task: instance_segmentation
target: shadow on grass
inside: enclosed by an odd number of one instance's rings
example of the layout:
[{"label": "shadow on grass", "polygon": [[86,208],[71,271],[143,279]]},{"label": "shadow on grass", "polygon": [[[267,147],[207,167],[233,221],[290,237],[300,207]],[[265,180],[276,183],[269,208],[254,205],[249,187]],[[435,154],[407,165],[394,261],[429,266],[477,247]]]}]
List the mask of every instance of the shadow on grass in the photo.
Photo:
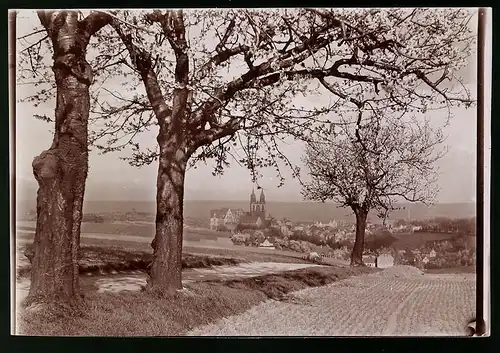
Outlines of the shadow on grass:
[{"label": "shadow on grass", "polygon": [[239,314],[268,299],[286,300],[286,295],[292,292],[303,288],[320,286],[353,276],[376,272],[376,269],[366,268],[353,268],[326,267],[322,268],[311,268],[245,279],[191,283],[173,297],[159,298],[144,292],[98,293],[91,293],[85,296],[86,309],[77,315],[54,307],[45,306],[34,310],[30,308],[22,309],[19,314],[18,333],[24,335],[67,336],[171,336],[182,335],[196,327],[209,324],[225,317]]},{"label": "shadow on grass", "polygon": [[288,293],[311,287],[323,286],[353,276],[357,276],[363,274],[378,272],[378,269],[363,267],[352,268],[348,267],[337,267],[332,266],[326,267],[307,268],[275,274],[270,274],[249,278],[243,278],[221,281],[230,288],[250,290],[256,290],[262,292],[267,298],[277,300],[282,300]]}]

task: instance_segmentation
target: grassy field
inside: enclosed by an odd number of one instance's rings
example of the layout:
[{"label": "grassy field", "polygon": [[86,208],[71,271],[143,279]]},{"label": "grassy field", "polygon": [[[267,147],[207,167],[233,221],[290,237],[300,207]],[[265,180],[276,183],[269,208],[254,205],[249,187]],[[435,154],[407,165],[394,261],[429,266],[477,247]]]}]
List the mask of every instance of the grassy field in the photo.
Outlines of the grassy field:
[{"label": "grassy field", "polygon": [[[115,244],[111,246],[100,244],[94,244],[90,245],[85,243],[81,245],[79,268],[80,274],[101,274],[122,271],[146,270],[149,266],[152,260],[152,252],[142,247],[126,247]],[[182,259],[182,269],[197,268],[205,268],[214,266],[231,265],[235,265],[248,261],[242,258],[226,257],[222,255],[194,254],[184,252]],[[26,277],[30,271],[30,265],[18,269],[17,274],[18,278]],[[32,252],[33,244],[26,244],[20,247],[23,254],[26,249]]]},{"label": "grassy field", "polygon": [[[452,233],[443,233],[421,232],[417,232],[413,233],[409,233],[401,234],[395,233],[391,235],[398,239],[393,245],[398,249],[404,249],[408,247],[412,249],[416,249],[422,247],[425,243],[435,241],[448,240],[457,235]],[[475,236],[469,236],[471,246],[474,246],[476,238]]]},{"label": "grassy field", "polygon": [[[96,223],[82,222],[81,233],[111,234],[120,235],[129,235],[147,237],[153,239],[155,231],[155,224],[141,223],[116,222],[112,223]],[[231,233],[213,231],[206,229],[184,229],[184,239],[188,241],[215,240],[219,238],[229,238]],[[35,222],[27,221],[19,221],[17,224],[17,229],[29,232],[34,232],[36,226]]]},{"label": "grassy field", "polygon": [[[82,233],[109,234],[114,234],[118,236],[123,235],[129,235],[152,238],[154,237],[155,225],[151,224],[127,222],[103,223],[92,223],[84,222],[82,225]],[[427,242],[434,241],[438,241],[450,239],[457,234],[450,233],[424,232],[416,232],[414,233],[394,233],[391,235],[397,239],[394,245],[399,249],[403,249],[407,247],[414,248],[420,247]],[[215,241],[219,238],[230,238],[231,234],[227,232],[219,232],[201,228],[197,229],[189,228],[184,228],[184,239],[187,241],[194,241],[211,240]],[[27,221],[19,221],[17,224],[17,229],[30,232],[35,232],[35,222]],[[475,243],[475,237],[471,236],[471,244]],[[320,247],[315,247],[313,251],[322,251]]]},{"label": "grassy field", "polygon": [[[151,260],[152,249],[149,242],[138,242],[122,239],[112,240],[81,237],[82,250],[81,273],[91,272],[130,270],[137,269],[142,270],[146,268]],[[204,267],[218,265],[230,265],[245,262],[268,262],[299,263],[310,262],[303,259],[303,254],[295,252],[262,249],[249,247],[240,247],[234,246],[234,249],[222,249],[184,246],[183,250],[184,268]],[[32,236],[18,234],[18,245],[22,254],[26,246],[31,246]],[[28,273],[29,269],[22,269],[18,275],[23,277]],[[325,264],[334,264],[333,260],[327,258]]]},{"label": "grassy field", "polygon": [[[241,258],[250,261],[303,263],[304,254],[285,250],[275,250],[233,245],[229,239],[230,233],[212,231],[207,229],[184,229],[184,252],[208,255],[227,256]],[[151,252],[150,242],[153,238],[153,224],[115,223],[82,223],[82,244],[112,247],[116,246],[129,249]],[[35,222],[25,221],[17,221],[18,232],[17,237],[19,241],[32,241],[35,229]],[[326,264],[340,264],[330,259],[325,259]],[[315,246],[312,251],[323,252],[323,248]],[[102,235],[112,239],[103,239]]]},{"label": "grassy field", "polygon": [[[303,263],[304,253],[282,250],[273,250],[242,246],[235,246],[228,240],[229,234],[207,230],[191,229],[184,229],[186,243],[182,249],[185,253],[226,257],[230,257],[248,261],[271,262],[286,262]],[[95,231],[91,233],[82,232],[81,242],[85,245],[94,245],[104,247],[113,247],[124,248],[130,252],[138,251],[151,252],[150,241],[154,235],[145,233],[132,233],[137,229],[147,229],[153,225],[135,224],[130,223],[104,224],[84,223],[83,229]],[[398,239],[394,246],[399,249],[418,248],[429,241],[450,239],[455,234],[441,233],[415,233],[411,234],[392,234]],[[30,232],[34,231],[34,222],[18,222],[18,229]],[[32,234],[19,232],[17,237],[21,240],[32,239]],[[324,258],[326,264],[340,265],[340,261]],[[314,245],[311,250],[321,253],[326,249]],[[100,234],[110,236],[112,239],[98,239]],[[459,273],[465,271],[461,269],[451,269],[447,271]],[[112,233],[113,229],[120,234]],[[475,236],[470,238],[475,241]],[[127,234],[134,234],[132,237]]]},{"label": "grassy field", "polygon": [[91,293],[85,296],[86,309],[77,313],[70,310],[44,306],[21,309],[18,318],[18,333],[24,335],[91,336],[164,336],[181,335],[201,325],[206,325],[223,318],[242,313],[261,302],[271,299],[287,302],[291,299],[287,294],[300,289],[331,283],[354,276],[376,272],[373,268],[363,268],[320,267],[300,270],[239,280],[200,282],[186,285],[184,290],[169,298],[159,298],[143,292],[99,293]]}]

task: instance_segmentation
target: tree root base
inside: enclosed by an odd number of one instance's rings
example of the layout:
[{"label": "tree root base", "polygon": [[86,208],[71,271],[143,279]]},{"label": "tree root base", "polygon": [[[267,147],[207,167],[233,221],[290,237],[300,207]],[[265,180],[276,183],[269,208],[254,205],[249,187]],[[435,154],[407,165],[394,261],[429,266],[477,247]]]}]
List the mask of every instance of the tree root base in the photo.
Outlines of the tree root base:
[{"label": "tree root base", "polygon": [[177,295],[183,291],[184,289],[182,285],[180,287],[171,285],[152,285],[149,283],[145,285],[147,286],[142,286],[141,289],[143,291],[154,297],[159,298],[166,298],[173,297]]},{"label": "tree root base", "polygon": [[21,307],[26,311],[50,311],[56,314],[76,316],[83,316],[87,311],[88,307],[82,295],[74,298],[67,299],[60,296],[34,295],[30,295],[22,302]]}]

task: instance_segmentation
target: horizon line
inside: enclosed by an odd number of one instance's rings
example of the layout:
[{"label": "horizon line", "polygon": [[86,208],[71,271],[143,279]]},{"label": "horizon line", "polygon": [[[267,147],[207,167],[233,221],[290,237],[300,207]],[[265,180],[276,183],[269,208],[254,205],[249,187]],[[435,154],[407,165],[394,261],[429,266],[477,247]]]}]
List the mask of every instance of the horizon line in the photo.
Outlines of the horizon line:
[{"label": "horizon line", "polygon": [[[89,200],[85,200],[84,202],[139,202],[156,203],[156,200],[143,200],[121,199],[93,199]],[[335,204],[334,202],[330,201],[323,202],[319,201],[299,200],[266,200],[266,203],[306,203],[329,204]],[[198,202],[248,202],[248,200],[242,199],[186,199],[183,201]],[[476,204],[476,201],[455,201],[453,202],[436,202],[432,204],[428,205],[428,208],[438,204],[442,205],[449,204]],[[402,202],[397,203],[398,204],[424,205],[426,205],[422,203]],[[37,200],[26,199],[16,201],[20,202],[35,201]]]}]

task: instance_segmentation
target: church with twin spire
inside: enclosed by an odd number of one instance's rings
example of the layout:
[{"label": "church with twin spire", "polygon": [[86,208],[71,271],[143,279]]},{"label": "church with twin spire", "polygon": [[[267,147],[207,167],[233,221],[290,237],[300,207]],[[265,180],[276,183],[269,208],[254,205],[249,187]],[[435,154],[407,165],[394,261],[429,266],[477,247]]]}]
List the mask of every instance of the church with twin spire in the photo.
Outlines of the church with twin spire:
[{"label": "church with twin spire", "polygon": [[247,226],[250,227],[264,228],[268,226],[268,221],[266,218],[266,197],[262,188],[258,200],[255,193],[255,189],[253,189],[250,198],[249,211],[245,212],[242,208],[238,209],[224,208],[212,210],[210,212],[210,229],[216,230],[218,229],[225,228],[228,230],[233,230],[239,225],[243,227]]},{"label": "church with twin spire", "polygon": [[255,191],[253,188],[250,198],[250,211],[240,217],[240,224],[245,225],[250,225],[265,226],[266,216],[266,202],[264,192],[262,188],[260,195],[258,200],[255,195]]}]

